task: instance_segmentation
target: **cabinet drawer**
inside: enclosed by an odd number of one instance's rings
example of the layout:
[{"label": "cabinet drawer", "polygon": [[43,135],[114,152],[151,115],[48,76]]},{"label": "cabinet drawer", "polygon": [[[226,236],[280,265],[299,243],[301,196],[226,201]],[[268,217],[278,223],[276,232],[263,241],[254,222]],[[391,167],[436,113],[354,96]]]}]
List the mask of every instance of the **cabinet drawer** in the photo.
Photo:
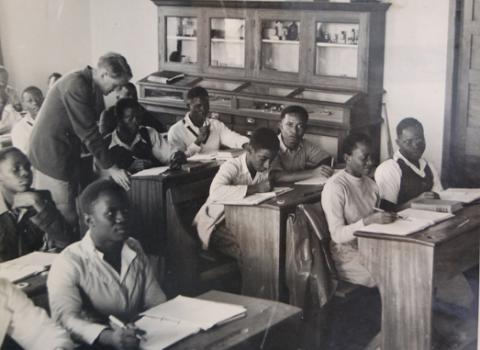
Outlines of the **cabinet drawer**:
[{"label": "cabinet drawer", "polygon": [[251,127],[252,128],[264,127],[268,127],[268,121],[264,119],[262,119],[251,117],[234,116],[233,119],[233,123],[234,125]]},{"label": "cabinet drawer", "polygon": [[233,130],[240,134],[245,136],[250,137],[253,132],[256,128],[255,126],[251,127],[244,125],[232,125],[232,130]]}]

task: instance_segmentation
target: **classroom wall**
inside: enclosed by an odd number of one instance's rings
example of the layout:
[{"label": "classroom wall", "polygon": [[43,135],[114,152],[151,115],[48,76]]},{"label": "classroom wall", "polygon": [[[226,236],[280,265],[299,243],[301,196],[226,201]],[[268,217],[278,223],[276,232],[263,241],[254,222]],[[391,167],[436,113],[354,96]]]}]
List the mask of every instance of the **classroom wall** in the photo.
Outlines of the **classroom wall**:
[{"label": "classroom wall", "polygon": [[90,26],[90,10],[89,3],[83,0],[0,0],[0,40],[5,65],[9,70],[11,84],[15,86],[19,92],[29,85],[36,85],[45,91],[48,75],[54,71],[65,73],[89,63],[91,55]]}]

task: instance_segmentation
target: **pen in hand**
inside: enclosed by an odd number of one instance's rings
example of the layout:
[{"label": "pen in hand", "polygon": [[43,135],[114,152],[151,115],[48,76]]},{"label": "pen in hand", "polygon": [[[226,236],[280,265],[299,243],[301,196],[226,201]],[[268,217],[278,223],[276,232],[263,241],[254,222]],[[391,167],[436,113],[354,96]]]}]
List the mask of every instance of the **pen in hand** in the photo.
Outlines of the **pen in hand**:
[{"label": "pen in hand", "polygon": [[[108,318],[111,323],[118,327],[123,329],[127,329],[128,327],[120,320],[114,316],[112,315],[111,314]],[[135,336],[139,341],[144,340],[144,338],[142,336],[145,332],[142,330],[135,328]]]}]

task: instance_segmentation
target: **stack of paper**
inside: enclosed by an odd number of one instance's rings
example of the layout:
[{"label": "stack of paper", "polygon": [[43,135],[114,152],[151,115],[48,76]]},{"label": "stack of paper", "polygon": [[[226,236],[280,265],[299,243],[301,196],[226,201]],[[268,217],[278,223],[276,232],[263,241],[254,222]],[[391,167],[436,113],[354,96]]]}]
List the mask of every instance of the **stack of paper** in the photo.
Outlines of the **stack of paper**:
[{"label": "stack of paper", "polygon": [[0,264],[0,278],[5,278],[11,282],[15,282],[25,278],[45,271],[54,261],[58,254],[54,253],[37,252],[33,252],[26,255]]},{"label": "stack of paper", "polygon": [[188,161],[201,161],[226,160],[234,158],[235,158],[242,154],[245,151],[242,149],[231,149],[229,150],[219,151],[215,152],[203,153],[198,153],[188,158]]},{"label": "stack of paper", "polygon": [[215,202],[219,204],[230,205],[256,205],[261,203],[267,200],[283,194],[293,190],[293,188],[287,187],[276,187],[270,192],[258,193],[248,196],[238,200],[224,200]]},{"label": "stack of paper", "polygon": [[246,312],[245,307],[237,305],[221,303],[182,296],[179,296],[169,301],[159,305],[148,310],[142,314],[143,317],[134,324],[146,332],[140,345],[141,349],[163,349],[188,336],[196,333],[202,330],[207,330],[214,326],[245,316]]},{"label": "stack of paper", "polygon": [[159,166],[161,167],[156,167],[148,169],[143,170],[138,172],[131,176],[134,177],[154,176],[157,176],[169,170],[169,166]]},{"label": "stack of paper", "polygon": [[465,203],[470,203],[480,198],[480,188],[450,188],[446,190],[439,193],[441,199],[446,200],[457,201]]}]

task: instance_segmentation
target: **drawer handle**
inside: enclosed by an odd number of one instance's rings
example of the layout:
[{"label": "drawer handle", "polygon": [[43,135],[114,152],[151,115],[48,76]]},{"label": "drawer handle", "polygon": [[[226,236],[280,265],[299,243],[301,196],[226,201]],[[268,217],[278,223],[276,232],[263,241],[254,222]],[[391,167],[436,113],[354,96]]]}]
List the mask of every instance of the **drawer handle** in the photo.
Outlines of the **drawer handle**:
[{"label": "drawer handle", "polygon": [[247,118],[246,119],[246,123],[249,124],[253,125],[257,123],[256,122],[255,118],[249,117]]}]

